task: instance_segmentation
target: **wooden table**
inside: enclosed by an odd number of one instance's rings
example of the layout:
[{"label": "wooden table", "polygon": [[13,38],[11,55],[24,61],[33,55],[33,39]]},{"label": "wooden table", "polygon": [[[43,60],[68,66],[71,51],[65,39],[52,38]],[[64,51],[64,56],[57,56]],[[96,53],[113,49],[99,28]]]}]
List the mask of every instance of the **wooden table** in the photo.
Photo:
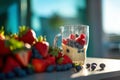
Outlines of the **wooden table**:
[{"label": "wooden table", "polygon": [[[98,65],[95,71],[89,71],[86,69],[85,68],[81,70],[82,71],[76,73],[76,71],[75,73],[73,69],[72,69],[68,71],[60,72],[45,73],[41,73],[28,76],[24,78],[16,78],[11,80],[120,80],[120,60],[116,59],[112,59],[96,58],[87,58],[86,63],[92,63],[94,62],[98,64]],[[106,65],[105,69],[102,71],[96,71],[100,69],[99,64],[101,63],[105,63]]]}]

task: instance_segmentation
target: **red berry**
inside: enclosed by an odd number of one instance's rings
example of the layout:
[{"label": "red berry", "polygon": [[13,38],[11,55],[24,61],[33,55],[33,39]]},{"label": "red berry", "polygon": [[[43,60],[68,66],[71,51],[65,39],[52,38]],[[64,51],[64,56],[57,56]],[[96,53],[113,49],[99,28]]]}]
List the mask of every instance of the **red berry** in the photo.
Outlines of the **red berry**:
[{"label": "red berry", "polygon": [[0,55],[4,56],[10,54],[11,52],[10,48],[6,45],[6,41],[5,40],[1,40],[0,38]]},{"label": "red berry", "polygon": [[86,40],[83,38],[82,40],[79,36],[76,40],[76,42],[77,42],[83,46],[86,44]]},{"label": "red berry", "polygon": [[19,40],[24,42],[25,43],[33,44],[36,38],[36,35],[34,31],[35,30],[29,29],[28,30],[27,29],[25,34],[21,34],[20,32],[21,37],[20,35]]},{"label": "red berry", "polygon": [[7,57],[7,58],[3,71],[5,73],[9,73],[7,72],[13,71],[14,68],[19,67],[20,67],[19,63],[12,57],[11,56]]},{"label": "red berry", "polygon": [[86,43],[86,40],[85,39],[81,39],[80,42],[80,43],[83,47]]},{"label": "red berry", "polygon": [[49,67],[49,65],[55,65],[56,64],[55,59],[56,61],[55,56],[50,56],[46,58],[45,61]]},{"label": "red berry", "polygon": [[68,43],[67,39],[62,39],[62,43],[66,45]]},{"label": "red berry", "polygon": [[75,40],[76,37],[75,34],[70,34],[69,38],[73,40]]},{"label": "red berry", "polygon": [[56,56],[57,59],[63,56],[63,53],[61,52],[59,52],[57,58]]},{"label": "red berry", "polygon": [[42,41],[43,42],[38,42],[34,45],[36,49],[37,49],[40,55],[42,55],[43,58],[44,56],[44,58],[48,56],[49,44],[48,42]]},{"label": "red berry", "polygon": [[58,59],[57,60],[58,65],[59,64],[63,64],[72,63],[72,61],[67,55],[63,55],[63,56]]},{"label": "red berry", "polygon": [[28,66],[30,59],[32,55],[32,51],[30,50],[22,50],[17,52],[16,51],[15,55],[14,55],[17,60],[18,60],[21,65],[25,67]]},{"label": "red berry", "polygon": [[80,39],[85,39],[86,37],[87,36],[83,33],[81,34],[80,35]]},{"label": "red berry", "polygon": [[32,62],[32,64],[34,68],[35,72],[39,73],[40,72],[44,72],[45,71],[47,66],[45,61],[41,59],[33,59]]}]

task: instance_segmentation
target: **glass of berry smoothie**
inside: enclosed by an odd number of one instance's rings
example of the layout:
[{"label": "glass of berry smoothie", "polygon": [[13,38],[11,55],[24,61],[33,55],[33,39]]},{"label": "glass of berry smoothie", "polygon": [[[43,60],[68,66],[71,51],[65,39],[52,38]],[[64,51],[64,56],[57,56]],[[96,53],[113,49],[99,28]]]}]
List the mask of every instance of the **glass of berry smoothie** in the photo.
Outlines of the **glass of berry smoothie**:
[{"label": "glass of berry smoothie", "polygon": [[84,65],[86,58],[86,53],[88,45],[89,37],[89,26],[87,25],[65,25],[60,27],[61,31],[62,39],[62,46],[63,54],[66,54],[67,55],[72,59],[73,63],[77,64]]}]

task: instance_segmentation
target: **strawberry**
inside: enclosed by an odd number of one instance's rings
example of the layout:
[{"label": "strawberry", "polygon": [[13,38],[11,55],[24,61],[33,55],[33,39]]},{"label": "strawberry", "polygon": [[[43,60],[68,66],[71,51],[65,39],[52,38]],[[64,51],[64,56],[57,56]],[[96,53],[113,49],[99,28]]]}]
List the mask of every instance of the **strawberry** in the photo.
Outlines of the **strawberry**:
[{"label": "strawberry", "polygon": [[45,60],[48,66],[51,65],[55,65],[56,63],[56,61],[55,56],[50,56],[45,59]]},{"label": "strawberry", "polygon": [[81,39],[80,44],[84,46],[86,44],[86,40],[85,39]]},{"label": "strawberry", "polygon": [[63,56],[63,53],[62,52],[58,52],[58,56],[56,56],[57,59]]},{"label": "strawberry", "polygon": [[6,41],[5,40],[1,40],[0,38],[0,55],[4,56],[11,53],[11,52],[10,48],[6,45]]},{"label": "strawberry", "polygon": [[38,51],[40,55],[42,55],[43,58],[47,57],[49,49],[49,43],[45,41],[40,41],[42,42],[36,42],[36,44],[34,46]]},{"label": "strawberry", "polygon": [[24,42],[25,43],[33,44],[34,43],[36,39],[36,35],[34,31],[34,30],[28,28],[24,26],[22,26],[21,28],[20,26],[19,39],[19,40]]},{"label": "strawberry", "polygon": [[83,46],[86,44],[86,35],[82,33],[77,39],[76,37],[76,42],[77,42]]},{"label": "strawberry", "polygon": [[69,39],[75,40],[76,37],[75,34],[70,34]]},{"label": "strawberry", "polygon": [[32,51],[30,50],[19,50],[21,51],[17,51],[14,55],[15,57],[22,66],[27,67],[29,63],[30,59],[32,55]]},{"label": "strawberry", "polygon": [[86,35],[82,33],[80,35],[80,39],[85,39],[86,37]]},{"label": "strawberry", "polygon": [[66,45],[67,45],[68,42],[67,39],[62,39],[62,43]]},{"label": "strawberry", "polygon": [[14,68],[19,67],[20,67],[19,63],[12,57],[10,56],[8,57],[7,58],[4,69],[3,70],[4,73],[9,73],[7,72],[13,71]]},{"label": "strawberry", "polygon": [[57,60],[58,65],[59,64],[63,64],[72,63],[72,61],[67,55],[63,55],[63,56],[58,59]]},{"label": "strawberry", "polygon": [[32,64],[34,68],[35,72],[37,72],[37,73],[46,71],[47,66],[46,62],[42,59],[32,59]]}]

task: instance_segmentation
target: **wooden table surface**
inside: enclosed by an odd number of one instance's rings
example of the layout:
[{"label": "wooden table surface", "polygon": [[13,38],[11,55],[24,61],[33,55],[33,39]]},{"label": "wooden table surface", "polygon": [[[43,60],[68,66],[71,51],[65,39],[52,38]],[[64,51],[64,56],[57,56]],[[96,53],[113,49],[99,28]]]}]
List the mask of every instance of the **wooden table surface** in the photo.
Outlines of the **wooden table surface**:
[{"label": "wooden table surface", "polygon": [[[22,78],[15,78],[10,80],[98,80],[105,79],[107,78],[120,76],[120,60],[118,59],[113,59],[97,58],[87,58],[86,63],[93,63],[93,62],[97,63],[98,66],[97,67],[95,71],[90,71],[84,68],[79,72],[74,72],[74,70],[72,69],[68,71],[59,72],[55,72],[47,73],[48,72],[36,74],[27,76],[28,77]],[[99,64],[101,63],[105,63],[106,65],[105,69],[102,71],[97,71],[100,69]],[[116,79],[114,78],[114,80],[118,80]]]}]

